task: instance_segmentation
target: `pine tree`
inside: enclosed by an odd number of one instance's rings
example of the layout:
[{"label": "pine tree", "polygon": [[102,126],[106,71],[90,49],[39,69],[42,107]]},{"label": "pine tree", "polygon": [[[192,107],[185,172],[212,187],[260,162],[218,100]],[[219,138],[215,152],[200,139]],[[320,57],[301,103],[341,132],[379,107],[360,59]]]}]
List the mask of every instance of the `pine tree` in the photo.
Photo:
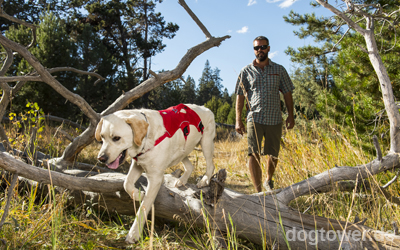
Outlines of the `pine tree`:
[{"label": "pine tree", "polygon": [[197,97],[196,89],[196,85],[194,79],[189,75],[186,80],[183,86],[182,85],[182,90],[183,102],[186,103],[196,103]]},{"label": "pine tree", "polygon": [[[147,1],[130,0],[126,1],[108,0],[89,2],[82,0],[76,0],[73,5],[76,9],[72,19],[77,21],[69,23],[71,30],[82,31],[78,28],[80,23],[86,23],[91,25],[94,30],[102,40],[108,51],[118,62],[119,71],[121,72],[120,79],[119,88],[124,91],[129,90],[138,85],[140,81],[147,78],[147,71],[144,75],[138,69],[137,63],[142,59],[146,59],[162,51],[166,47],[162,42],[162,38],[173,38],[179,27],[175,24],[170,23],[166,23],[160,13],[155,13],[155,7],[157,2],[162,2],[161,0],[153,1]],[[88,14],[84,14],[78,10],[83,5]],[[146,62],[146,68],[148,67]]]},{"label": "pine tree", "polygon": [[219,74],[220,70],[218,68],[212,69],[208,60],[207,60],[204,67],[201,78],[199,80],[198,94],[197,97],[198,97],[197,104],[203,105],[213,98],[212,97],[220,98],[221,94],[222,84],[221,85],[222,80],[219,76]]},{"label": "pine tree", "polygon": [[[365,42],[361,36],[351,30],[347,31],[347,27],[342,27],[343,22],[336,17],[318,17],[314,14],[300,15],[292,11],[284,20],[294,25],[303,25],[301,29],[294,34],[301,38],[313,37],[315,42],[319,44],[315,46],[306,46],[296,49],[290,48],[285,52],[291,56],[291,60],[299,65],[301,69],[296,71],[292,77],[296,86],[295,99],[297,110],[302,111],[307,118],[315,117],[315,114],[334,119],[337,123],[345,125],[361,133],[374,130],[373,126],[367,127],[371,120],[375,118],[375,113],[383,108],[379,86],[376,74],[372,67],[367,54],[360,49]],[[382,49],[381,56],[393,81],[393,86],[399,85],[398,76],[400,71],[399,62],[399,45],[396,41],[395,36],[398,26],[390,28],[379,26],[378,41]],[[390,0],[360,1],[363,3],[380,4],[386,8],[399,9],[395,2]],[[395,93],[399,94],[399,88],[394,88]],[[311,4],[318,7],[316,3]]]}]

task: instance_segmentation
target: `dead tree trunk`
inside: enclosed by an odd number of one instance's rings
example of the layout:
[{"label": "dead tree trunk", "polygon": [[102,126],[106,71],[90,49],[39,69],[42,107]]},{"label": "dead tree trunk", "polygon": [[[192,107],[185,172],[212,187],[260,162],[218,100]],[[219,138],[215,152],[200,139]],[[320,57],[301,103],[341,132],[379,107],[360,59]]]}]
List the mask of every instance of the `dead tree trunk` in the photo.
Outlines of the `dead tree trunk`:
[{"label": "dead tree trunk", "polygon": [[[400,249],[400,236],[374,230],[360,224],[303,214],[285,205],[289,199],[284,200],[289,193],[287,190],[303,190],[302,195],[315,193],[314,189],[332,185],[337,180],[330,180],[325,178],[313,177],[303,182],[295,184],[284,189],[280,193],[267,195],[261,193],[257,195],[246,195],[225,189],[216,206],[205,205],[195,194],[198,190],[194,184],[188,184],[183,188],[173,187],[177,177],[165,174],[165,181],[158,194],[155,203],[155,213],[157,217],[193,223],[198,226],[206,226],[208,220],[214,229],[224,234],[229,232],[258,244],[277,244],[280,249],[299,249],[312,248],[316,246],[320,249],[365,249]],[[116,211],[120,214],[134,215],[134,207],[130,198],[123,189],[124,174],[112,173],[95,174],[87,178],[73,176],[34,167],[15,159],[7,153],[0,152],[0,167],[8,171],[44,184],[50,184],[72,190],[76,201],[80,203],[89,200],[94,200],[109,211]],[[379,173],[393,167],[394,162],[398,168],[400,158],[397,154],[382,161],[380,170],[374,169]],[[360,171],[361,166],[357,168],[349,168],[346,172],[349,180]],[[147,180],[144,174],[137,183],[143,190],[147,190]],[[335,175],[342,169],[334,168],[331,173],[325,172],[320,175],[324,176]],[[307,188],[300,187],[304,183],[310,183]],[[292,194],[292,198],[299,194]],[[366,172],[369,167],[364,167]],[[86,171],[83,175],[89,175]]]}]

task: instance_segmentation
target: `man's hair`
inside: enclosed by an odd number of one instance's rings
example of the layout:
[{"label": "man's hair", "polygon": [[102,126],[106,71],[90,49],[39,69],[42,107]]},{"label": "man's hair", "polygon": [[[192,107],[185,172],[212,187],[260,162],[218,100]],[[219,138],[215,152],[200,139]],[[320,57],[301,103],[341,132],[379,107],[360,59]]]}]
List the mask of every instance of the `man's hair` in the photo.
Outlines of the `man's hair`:
[{"label": "man's hair", "polygon": [[268,43],[266,44],[269,45],[269,41],[268,38],[267,38],[264,36],[260,36],[256,37],[253,41],[253,42],[257,40],[264,40]]}]

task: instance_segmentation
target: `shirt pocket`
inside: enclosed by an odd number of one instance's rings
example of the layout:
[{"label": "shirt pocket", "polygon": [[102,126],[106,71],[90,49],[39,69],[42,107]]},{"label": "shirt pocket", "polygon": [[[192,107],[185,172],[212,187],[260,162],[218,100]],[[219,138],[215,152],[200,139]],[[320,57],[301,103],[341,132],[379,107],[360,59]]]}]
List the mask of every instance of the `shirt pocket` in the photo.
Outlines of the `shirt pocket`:
[{"label": "shirt pocket", "polygon": [[279,89],[280,75],[278,74],[267,74],[267,80],[266,78],[267,86],[267,90],[269,93],[270,94],[276,94]]}]

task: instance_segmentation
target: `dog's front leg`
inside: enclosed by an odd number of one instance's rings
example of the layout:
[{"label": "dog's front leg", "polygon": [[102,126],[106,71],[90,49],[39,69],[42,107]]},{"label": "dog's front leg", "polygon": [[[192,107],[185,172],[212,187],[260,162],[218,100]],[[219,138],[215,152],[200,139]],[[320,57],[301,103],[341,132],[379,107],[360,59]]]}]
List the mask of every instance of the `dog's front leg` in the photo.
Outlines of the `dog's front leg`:
[{"label": "dog's front leg", "polygon": [[136,216],[134,223],[131,228],[126,238],[126,242],[131,243],[135,243],[140,239],[145,221],[157,195],[161,185],[163,181],[163,173],[157,173],[155,176],[154,173],[147,173],[148,182],[148,186],[147,191],[141,204]]},{"label": "dog's front leg", "polygon": [[136,181],[137,181],[143,172],[143,168],[142,167],[138,165],[136,161],[132,159],[132,162],[127,176],[124,182],[124,187],[125,191],[129,194],[131,198],[135,200],[140,201],[143,199],[144,195],[144,191],[139,191],[135,186]]}]

